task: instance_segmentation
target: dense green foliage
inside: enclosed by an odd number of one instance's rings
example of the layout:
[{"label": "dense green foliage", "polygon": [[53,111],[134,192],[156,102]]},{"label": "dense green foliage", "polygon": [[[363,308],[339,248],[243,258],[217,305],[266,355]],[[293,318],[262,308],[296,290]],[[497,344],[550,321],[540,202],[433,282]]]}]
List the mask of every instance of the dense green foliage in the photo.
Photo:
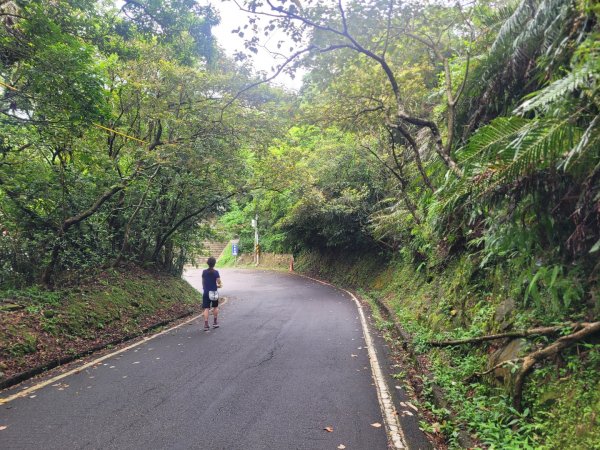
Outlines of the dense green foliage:
[{"label": "dense green foliage", "polygon": [[236,67],[218,52],[209,29],[218,21],[210,8],[193,7],[194,1],[162,2],[125,2],[121,9],[96,1],[65,0],[54,2],[5,2],[0,31],[1,64],[0,111],[0,225],[3,235],[0,241],[0,284],[17,285],[41,280],[50,285],[67,272],[118,264],[127,260],[176,273],[180,272],[188,254],[209,231],[204,225],[233,196],[244,191],[245,158],[241,148],[241,136],[248,147],[263,128],[277,125],[255,109],[259,106],[276,108],[281,95],[265,87],[239,105],[223,106],[248,79],[243,68]]},{"label": "dense green foliage", "polygon": [[[40,280],[49,285],[92,269],[128,262],[178,273],[202,239],[213,233],[215,220],[250,253],[255,243],[250,221],[257,216],[262,251],[303,253],[308,268],[325,262],[321,255],[347,255],[344,283],[368,285],[375,266],[391,264],[382,285],[369,287],[396,301],[397,315],[420,342],[577,321],[597,322],[600,312],[598,280],[600,245],[599,5],[591,0],[533,0],[457,2],[388,0],[241,2],[249,12],[249,23],[235,32],[246,40],[234,63],[220,52],[210,31],[218,21],[214,11],[192,0],[142,1],[57,0],[52,2],[2,1],[0,8],[0,286],[27,286]],[[598,415],[597,397],[584,395],[598,380],[589,374],[598,364],[597,349],[584,340],[579,346],[580,359],[571,348],[562,352],[567,368],[560,376],[572,380],[572,405],[554,399],[555,410],[542,400],[551,389],[564,394],[569,390],[544,367],[531,375],[521,404],[483,381],[463,390],[451,387],[469,372],[485,369],[489,347],[429,351],[436,374],[457,405],[471,397],[461,419],[488,445],[499,448],[560,447],[573,422],[554,428],[547,426],[575,405],[589,403],[586,415]],[[275,90],[244,65],[276,31],[277,51],[284,59],[278,71],[308,70],[298,95]],[[491,319],[507,300],[514,305],[510,321],[498,323]],[[531,339],[532,348],[542,348],[558,336]],[[579,445],[586,446],[595,435],[583,429]],[[397,299],[399,291],[409,295],[405,306]],[[377,255],[376,264],[363,255]]]},{"label": "dense green foliage", "polygon": [[[265,248],[301,253],[299,269],[308,269],[345,285],[368,287],[393,302],[398,320],[414,333],[417,342],[448,338],[460,338],[574,321],[597,321],[600,313],[598,282],[600,239],[600,140],[598,90],[600,71],[598,7],[593,1],[550,1],[479,2],[462,6],[419,2],[320,2],[318,6],[289,1],[272,8],[256,2],[247,2],[247,8],[288,35],[294,44],[288,62],[310,67],[301,95],[301,112],[304,122],[270,145],[269,152],[252,171],[263,179],[270,170],[273,190],[243,202],[225,219],[229,224],[246,224],[258,213]],[[586,393],[597,390],[598,348],[585,341],[574,349],[561,352],[568,366],[560,365],[556,377],[546,359],[531,376],[524,393],[478,381],[462,390],[454,387],[472,373],[489,368],[488,355],[503,348],[502,343],[431,352],[424,344],[418,348],[430,357],[437,377],[456,405],[468,404],[460,418],[485,444],[498,448],[563,448],[566,437],[576,432],[575,446],[585,448],[597,441],[598,397]],[[382,267],[395,260],[378,287],[360,277],[377,271],[373,253]],[[545,348],[560,336],[530,339],[529,351]],[[565,418],[576,406],[587,412],[585,424]],[[498,323],[493,318],[510,303],[509,319]],[[244,248],[251,248],[252,235],[240,228]],[[551,425],[562,416],[563,427]],[[251,51],[258,37],[247,41]],[[573,402],[556,400],[566,394]],[[514,361],[513,372],[518,373],[519,361]],[[452,429],[444,430],[452,441]],[[316,129],[320,139],[311,138]]]},{"label": "dense green foliage", "polygon": [[600,181],[600,135],[598,125],[598,44],[597,5],[584,1],[527,1],[498,6],[483,1],[468,7],[374,2],[367,7],[358,2],[341,9],[337,5],[299,8],[291,2],[270,12],[256,3],[248,3],[248,8],[281,28],[307,55],[301,62],[311,68],[300,98],[306,125],[290,129],[286,137],[272,141],[266,153],[254,160],[253,177],[271,182],[228,214],[224,222],[242,238],[243,248],[251,250],[252,230],[245,226],[258,213],[265,249],[278,251],[334,248],[359,251],[376,246],[413,263],[417,268],[435,271],[456,257],[467,253],[482,275],[502,269],[519,273],[519,283],[507,294],[541,313],[540,320],[593,319],[597,314],[597,259],[600,243],[599,187]]}]

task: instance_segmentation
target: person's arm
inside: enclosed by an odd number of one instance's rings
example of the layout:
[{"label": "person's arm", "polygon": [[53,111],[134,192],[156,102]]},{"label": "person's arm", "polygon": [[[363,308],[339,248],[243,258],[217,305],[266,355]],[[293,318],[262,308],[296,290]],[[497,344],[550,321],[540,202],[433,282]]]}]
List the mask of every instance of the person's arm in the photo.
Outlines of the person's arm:
[{"label": "person's arm", "polygon": [[218,288],[222,288],[222,282],[220,277],[219,276],[216,280],[216,283]]}]

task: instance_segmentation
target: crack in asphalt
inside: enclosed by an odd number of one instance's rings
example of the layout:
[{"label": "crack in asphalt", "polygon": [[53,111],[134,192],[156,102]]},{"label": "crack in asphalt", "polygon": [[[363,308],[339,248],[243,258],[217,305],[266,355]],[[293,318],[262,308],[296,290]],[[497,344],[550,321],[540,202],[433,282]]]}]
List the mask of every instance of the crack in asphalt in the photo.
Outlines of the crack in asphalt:
[{"label": "crack in asphalt", "polygon": [[275,352],[281,348],[281,345],[275,345],[268,353],[266,358],[262,359],[257,365],[253,366],[253,368],[259,367],[273,359],[275,355]]}]

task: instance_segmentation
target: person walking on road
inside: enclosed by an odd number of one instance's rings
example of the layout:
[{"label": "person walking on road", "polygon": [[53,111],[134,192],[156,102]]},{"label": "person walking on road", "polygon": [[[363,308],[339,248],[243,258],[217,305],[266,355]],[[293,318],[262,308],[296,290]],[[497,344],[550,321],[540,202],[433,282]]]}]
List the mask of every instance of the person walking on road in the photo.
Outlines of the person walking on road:
[{"label": "person walking on road", "polygon": [[203,292],[203,303],[202,303],[204,319],[204,331],[209,331],[209,312],[211,305],[213,309],[213,328],[219,328],[218,319],[218,288],[222,287],[220,275],[218,271],[214,269],[217,260],[213,257],[209,257],[207,261],[208,269],[203,270],[202,274]]}]

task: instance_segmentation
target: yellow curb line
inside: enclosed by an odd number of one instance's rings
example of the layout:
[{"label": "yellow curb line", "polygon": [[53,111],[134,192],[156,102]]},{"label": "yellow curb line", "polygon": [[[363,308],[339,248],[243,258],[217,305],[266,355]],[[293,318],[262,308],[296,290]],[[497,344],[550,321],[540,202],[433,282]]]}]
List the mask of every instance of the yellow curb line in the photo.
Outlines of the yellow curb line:
[{"label": "yellow curb line", "polygon": [[[104,356],[57,376],[37,384],[5,398],[0,398],[0,404],[4,404],[19,398],[27,396],[29,394],[69,376],[80,372],[105,360],[138,346],[164,334],[181,327],[203,316],[204,314],[200,313],[180,324],[168,329],[162,331],[154,335],[148,336],[137,342]],[[218,305],[221,306],[226,304],[228,299],[226,298]]]},{"label": "yellow curb line", "polygon": [[344,292],[351,296],[357,306],[365,340],[368,351],[372,375],[375,382],[378,399],[383,416],[384,422],[394,449],[408,449],[400,422],[396,413],[390,393],[378,360],[377,355],[368,327],[363,306],[356,296],[352,292],[329,283],[302,274],[292,273],[298,276],[303,277],[334,288]]}]

